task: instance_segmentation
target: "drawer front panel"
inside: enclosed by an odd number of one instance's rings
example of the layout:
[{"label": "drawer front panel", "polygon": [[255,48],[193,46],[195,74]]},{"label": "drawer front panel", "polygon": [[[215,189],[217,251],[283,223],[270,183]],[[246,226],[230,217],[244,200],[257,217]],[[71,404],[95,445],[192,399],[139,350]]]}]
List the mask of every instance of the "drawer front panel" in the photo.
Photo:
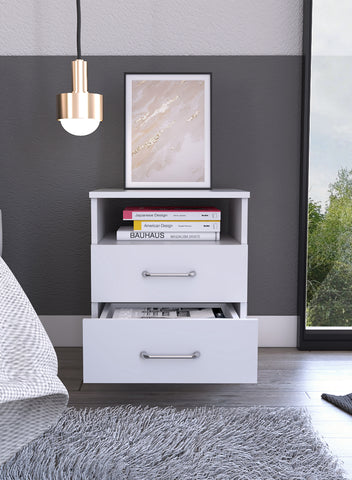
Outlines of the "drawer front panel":
[{"label": "drawer front panel", "polygon": [[[257,379],[257,320],[253,319],[240,320],[228,319],[151,319],[133,319],[129,320],[111,319],[83,319],[84,382],[91,383],[255,383]],[[142,351],[145,357],[182,356],[182,358],[143,358]]]},{"label": "drawer front panel", "polygon": [[[247,302],[247,263],[248,249],[247,245],[181,245],[159,244],[149,245],[92,245],[91,249],[92,275],[92,302]],[[166,274],[171,276],[154,276],[154,274]],[[173,276],[171,274],[184,275],[186,276]]]}]

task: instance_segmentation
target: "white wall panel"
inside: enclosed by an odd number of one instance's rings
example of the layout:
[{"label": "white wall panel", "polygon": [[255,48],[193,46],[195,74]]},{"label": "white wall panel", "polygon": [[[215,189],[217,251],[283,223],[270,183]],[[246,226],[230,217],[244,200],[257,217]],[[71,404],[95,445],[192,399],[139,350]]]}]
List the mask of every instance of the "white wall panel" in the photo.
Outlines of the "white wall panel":
[{"label": "white wall panel", "polygon": [[298,320],[296,315],[292,315],[290,316],[258,316],[258,326],[259,334],[258,343],[260,347],[297,347],[297,328]]},{"label": "white wall panel", "polygon": [[[302,0],[100,0],[81,0],[82,10],[82,55],[89,55],[300,55],[302,47]],[[0,0],[0,55],[75,55],[75,28],[76,16],[74,0]]]}]

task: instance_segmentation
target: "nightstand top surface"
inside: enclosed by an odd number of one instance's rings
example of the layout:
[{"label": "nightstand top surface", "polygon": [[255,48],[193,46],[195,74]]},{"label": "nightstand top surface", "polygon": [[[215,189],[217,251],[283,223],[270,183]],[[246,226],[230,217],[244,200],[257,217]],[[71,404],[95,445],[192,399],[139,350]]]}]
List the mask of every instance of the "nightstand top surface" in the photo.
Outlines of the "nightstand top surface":
[{"label": "nightstand top surface", "polygon": [[89,196],[91,199],[96,198],[172,198],[250,198],[250,192],[236,189],[201,189],[197,190],[195,189],[191,190],[179,189],[157,189],[159,190],[152,189],[148,190],[148,189],[109,189],[100,189],[89,192]]}]

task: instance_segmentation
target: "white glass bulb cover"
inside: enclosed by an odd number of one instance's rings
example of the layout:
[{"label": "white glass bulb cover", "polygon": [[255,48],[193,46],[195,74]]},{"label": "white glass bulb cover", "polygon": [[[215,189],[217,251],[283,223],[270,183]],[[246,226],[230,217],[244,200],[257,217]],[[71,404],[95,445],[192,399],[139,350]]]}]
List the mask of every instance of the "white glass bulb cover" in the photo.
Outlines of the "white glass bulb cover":
[{"label": "white glass bulb cover", "polygon": [[83,136],[88,135],[94,132],[98,127],[101,120],[91,119],[84,119],[71,118],[67,119],[60,119],[61,124],[64,129],[69,133],[73,135],[79,136]]}]

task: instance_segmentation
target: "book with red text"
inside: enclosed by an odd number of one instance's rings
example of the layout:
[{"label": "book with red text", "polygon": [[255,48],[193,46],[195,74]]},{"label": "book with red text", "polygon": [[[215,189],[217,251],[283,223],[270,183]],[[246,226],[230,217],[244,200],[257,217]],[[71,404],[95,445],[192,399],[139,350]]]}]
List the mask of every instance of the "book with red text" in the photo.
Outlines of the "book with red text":
[{"label": "book with red text", "polygon": [[166,207],[165,207],[128,207],[123,210],[123,220],[192,220],[219,221],[221,218],[221,212],[219,209],[211,207],[197,208]]}]

